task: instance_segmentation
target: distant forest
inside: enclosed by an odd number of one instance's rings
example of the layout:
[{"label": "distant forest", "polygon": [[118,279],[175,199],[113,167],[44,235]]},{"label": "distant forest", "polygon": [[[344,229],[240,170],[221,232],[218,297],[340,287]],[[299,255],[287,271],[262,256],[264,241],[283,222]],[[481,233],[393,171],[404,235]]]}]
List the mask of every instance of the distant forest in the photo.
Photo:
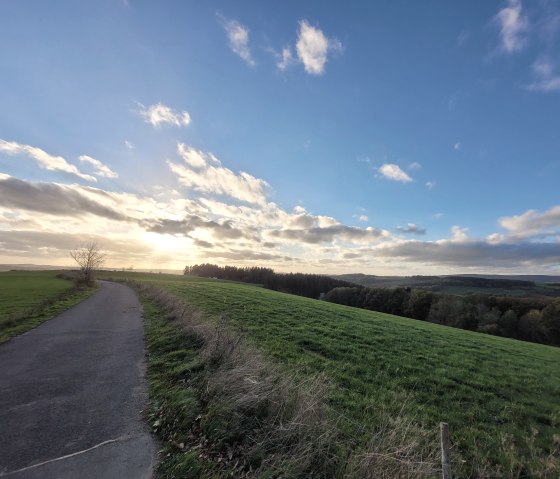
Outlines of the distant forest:
[{"label": "distant forest", "polygon": [[482,294],[473,294],[461,296],[408,288],[368,288],[360,286],[335,288],[328,292],[324,299],[334,303],[372,310],[484,333],[558,346],[560,345],[560,298],[534,297],[520,298]]},{"label": "distant forest", "polygon": [[471,294],[464,296],[440,293],[407,287],[385,288],[369,288],[323,275],[295,273],[275,273],[271,268],[220,266],[209,263],[185,267],[184,274],[189,275],[259,284],[269,289],[317,299],[323,299],[334,303],[397,315],[419,320],[495,335],[551,345],[560,346],[560,298],[536,297],[520,298],[482,294]]},{"label": "distant forest", "polygon": [[271,268],[257,267],[248,267],[242,268],[231,266],[226,266],[222,267],[214,264],[198,264],[191,266],[187,266],[183,269],[185,275],[222,279],[257,284],[261,285],[268,289],[297,295],[312,298],[319,299],[326,293],[334,288],[341,287],[350,287],[355,285],[345,281],[322,275],[297,273],[275,273]]}]

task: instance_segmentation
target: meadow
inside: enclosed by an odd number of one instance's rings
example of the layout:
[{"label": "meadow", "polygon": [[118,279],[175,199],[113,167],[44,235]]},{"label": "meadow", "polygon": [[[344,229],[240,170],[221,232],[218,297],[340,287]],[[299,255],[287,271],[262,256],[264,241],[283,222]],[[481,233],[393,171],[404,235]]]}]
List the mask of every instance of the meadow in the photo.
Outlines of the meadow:
[{"label": "meadow", "polygon": [[75,289],[72,281],[58,277],[58,271],[7,271],[0,273],[0,343],[4,342],[16,335],[24,332],[51,318],[89,296],[92,291],[80,291]]},{"label": "meadow", "polygon": [[243,332],[246,340],[288,371],[307,377],[322,376],[328,385],[326,398],[329,414],[337,418],[338,426],[353,444],[366,444],[388,418],[409,417],[435,436],[441,420],[449,423],[453,447],[452,458],[459,477],[558,477],[560,436],[560,349],[477,333],[280,293],[247,284],[180,276],[119,273],[121,277],[132,278],[155,285],[187,301],[211,316],[225,317],[232,328]]}]

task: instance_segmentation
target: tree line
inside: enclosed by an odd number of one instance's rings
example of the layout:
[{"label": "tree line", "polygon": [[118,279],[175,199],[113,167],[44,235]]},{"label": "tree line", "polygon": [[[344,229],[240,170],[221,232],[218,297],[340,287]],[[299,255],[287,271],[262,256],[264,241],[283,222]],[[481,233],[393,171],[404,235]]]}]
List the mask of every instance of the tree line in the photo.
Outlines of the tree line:
[{"label": "tree line", "polygon": [[469,330],[545,344],[560,346],[560,298],[536,297],[519,298],[481,294],[472,294],[461,296],[405,287],[387,288],[368,288],[324,275],[295,273],[276,273],[273,269],[262,267],[249,267],[221,266],[207,263],[184,267],[184,275],[222,279],[257,284],[269,289],[311,298],[327,300],[334,303],[387,313]]},{"label": "tree line", "polygon": [[560,346],[560,298],[552,299],[544,297],[518,298],[480,294],[461,296],[408,288],[368,288],[359,286],[334,288],[327,293],[324,299],[339,304],[357,307],[475,331],[534,342]]},{"label": "tree line", "polygon": [[184,274],[187,275],[236,281],[250,283],[259,284],[268,289],[297,295],[312,298],[318,299],[334,288],[353,286],[348,282],[335,279],[328,276],[314,274],[292,273],[276,273],[273,269],[261,267],[247,267],[221,266],[206,263],[189,266],[184,267]]}]

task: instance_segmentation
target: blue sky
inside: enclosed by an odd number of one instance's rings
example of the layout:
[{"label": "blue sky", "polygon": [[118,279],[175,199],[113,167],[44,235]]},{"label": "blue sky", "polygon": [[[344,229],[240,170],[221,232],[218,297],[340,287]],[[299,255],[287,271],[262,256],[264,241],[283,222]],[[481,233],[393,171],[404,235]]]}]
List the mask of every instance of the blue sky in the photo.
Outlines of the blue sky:
[{"label": "blue sky", "polygon": [[560,273],[560,0],[381,2],[215,2],[102,0],[89,2],[4,1],[0,32],[2,75],[0,122],[0,263],[70,264],[68,250],[87,240],[97,241],[107,253],[107,264],[115,267],[176,268],[202,261],[236,265],[263,264],[282,271],[361,272],[376,274],[439,274],[459,272]]}]

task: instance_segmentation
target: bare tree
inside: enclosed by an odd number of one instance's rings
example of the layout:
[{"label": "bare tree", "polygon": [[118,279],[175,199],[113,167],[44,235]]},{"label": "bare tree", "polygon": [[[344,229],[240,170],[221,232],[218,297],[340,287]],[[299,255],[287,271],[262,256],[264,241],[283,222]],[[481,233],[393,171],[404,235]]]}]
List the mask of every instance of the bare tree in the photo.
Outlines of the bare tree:
[{"label": "bare tree", "polygon": [[70,255],[76,262],[79,265],[81,274],[80,281],[89,286],[93,284],[94,278],[94,272],[102,266],[105,260],[106,255],[100,250],[98,244],[92,241],[81,246],[71,251]]}]

